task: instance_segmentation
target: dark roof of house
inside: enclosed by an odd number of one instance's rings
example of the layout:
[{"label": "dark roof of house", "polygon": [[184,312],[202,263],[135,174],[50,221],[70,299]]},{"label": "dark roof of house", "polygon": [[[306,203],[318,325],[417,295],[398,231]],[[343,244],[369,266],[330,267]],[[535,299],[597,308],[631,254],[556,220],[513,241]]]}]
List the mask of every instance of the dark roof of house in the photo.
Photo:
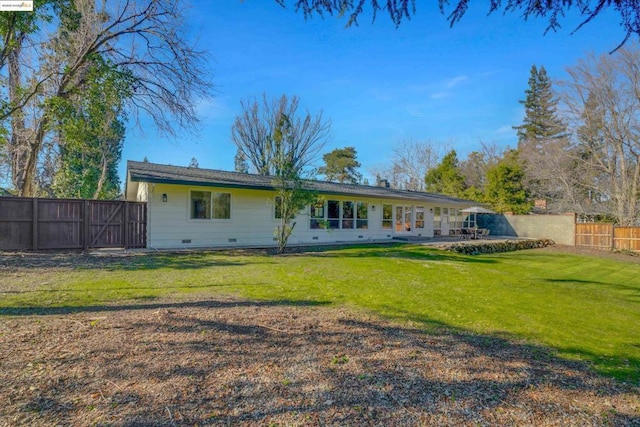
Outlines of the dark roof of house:
[{"label": "dark roof of house", "polygon": [[[227,188],[243,188],[263,190],[274,190],[273,177],[261,175],[206,169],[164,165],[145,162],[127,161],[128,181],[135,182],[140,182],[191,185],[212,186]],[[353,195],[377,198],[393,199],[452,204],[462,206],[472,206],[475,202],[432,193],[395,189],[385,187],[306,180],[304,184],[305,188],[320,194]]]}]

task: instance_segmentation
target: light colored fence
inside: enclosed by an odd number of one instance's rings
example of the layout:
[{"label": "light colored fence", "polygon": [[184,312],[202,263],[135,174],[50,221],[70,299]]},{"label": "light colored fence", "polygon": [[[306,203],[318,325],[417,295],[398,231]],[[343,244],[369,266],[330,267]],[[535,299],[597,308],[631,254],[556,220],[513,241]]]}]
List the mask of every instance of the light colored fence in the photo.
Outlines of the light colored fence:
[{"label": "light colored fence", "polygon": [[618,250],[640,251],[640,227],[613,227],[613,236],[614,248]]},{"label": "light colored fence", "polygon": [[575,245],[581,247],[587,247],[601,249],[609,249],[613,248],[613,224],[587,223],[576,223],[575,241]]},{"label": "light colored fence", "polygon": [[613,226],[612,224],[598,223],[581,223],[576,225],[576,246],[600,249],[612,249],[621,250],[640,251],[640,227],[618,226]]}]

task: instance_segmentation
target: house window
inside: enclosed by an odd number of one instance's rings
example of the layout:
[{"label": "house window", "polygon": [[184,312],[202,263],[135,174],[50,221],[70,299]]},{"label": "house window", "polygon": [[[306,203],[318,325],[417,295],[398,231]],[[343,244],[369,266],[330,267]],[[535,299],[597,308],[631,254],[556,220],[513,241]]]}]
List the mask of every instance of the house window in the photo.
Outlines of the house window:
[{"label": "house window", "polygon": [[354,203],[350,201],[342,201],[342,229],[353,229],[355,224],[354,221]]},{"label": "house window", "polygon": [[310,229],[322,229],[320,228],[349,230],[358,229],[368,229],[368,204],[365,202],[343,201],[328,200],[326,204],[320,201],[315,203],[310,206]]},{"label": "house window", "polygon": [[420,206],[417,206],[415,212],[415,228],[418,229],[424,229],[425,227],[425,223],[424,219],[425,219],[424,207]]},{"label": "house window", "polygon": [[[282,219],[283,209],[282,201],[282,197],[281,196],[277,196],[275,197],[274,208],[274,218],[277,219]],[[295,218],[295,214],[291,216],[293,217],[291,218]]]},{"label": "house window", "polygon": [[213,219],[230,219],[230,193],[212,193],[213,203]]},{"label": "house window", "polygon": [[339,201],[329,200],[327,203],[327,221],[329,229],[336,229],[340,228],[340,205]]},{"label": "house window", "polygon": [[211,219],[211,192],[199,191],[191,191],[191,212],[190,219]]},{"label": "house window", "polygon": [[439,207],[435,207],[434,210],[434,229],[441,229],[441,208]]},{"label": "house window", "polygon": [[310,206],[310,229],[319,229],[323,228],[324,216],[324,201],[318,201]]},{"label": "house window", "polygon": [[190,204],[190,219],[230,219],[230,203],[231,197],[229,193],[223,193],[204,191],[191,191]]},{"label": "house window", "polygon": [[365,202],[357,202],[356,207],[356,218],[357,216],[356,227],[358,229],[368,229],[368,204]]},{"label": "house window", "polygon": [[277,219],[281,219],[282,217],[282,199],[279,195],[275,197],[274,206],[274,218]]},{"label": "house window", "polygon": [[388,204],[383,204],[382,221],[382,228],[385,229],[392,229],[393,227],[393,210],[392,205]]}]

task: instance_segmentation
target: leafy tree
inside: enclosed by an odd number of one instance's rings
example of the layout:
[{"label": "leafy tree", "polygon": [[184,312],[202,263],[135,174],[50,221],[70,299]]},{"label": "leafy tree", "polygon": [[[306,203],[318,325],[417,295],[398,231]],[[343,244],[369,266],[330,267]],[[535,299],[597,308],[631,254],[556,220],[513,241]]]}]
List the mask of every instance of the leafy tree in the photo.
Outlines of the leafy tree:
[{"label": "leafy tree", "polygon": [[324,175],[328,181],[334,181],[342,183],[349,183],[356,184],[361,180],[362,176],[357,170],[361,165],[356,159],[357,155],[356,151],[354,147],[346,147],[341,149],[339,148],[335,149],[330,152],[323,155],[325,165],[319,168],[317,173]]},{"label": "leafy tree", "polygon": [[529,212],[532,206],[530,201],[528,192],[523,182],[524,177],[524,173],[522,165],[519,159],[517,150],[509,150],[499,162],[488,170],[485,188],[486,201],[490,203],[493,210],[500,213],[511,212],[518,214],[524,214]]},{"label": "leafy tree", "polygon": [[0,89],[0,125],[9,132],[8,148],[12,182],[19,195],[26,196],[36,195],[39,169],[44,151],[56,152],[55,146],[65,141],[56,140],[62,133],[58,127],[57,117],[51,108],[58,108],[62,101],[81,100],[88,84],[87,74],[98,57],[116,72],[131,78],[130,92],[124,101],[128,111],[134,114],[145,112],[153,119],[159,131],[175,136],[176,125],[183,129],[194,129],[198,121],[195,105],[201,98],[209,95],[210,85],[206,80],[206,56],[186,42],[181,3],[173,0],[119,0],[107,2],[96,2],[92,0],[41,0],[34,3],[34,14],[15,12],[3,13],[0,19],[0,78],[8,83]]},{"label": "leafy tree", "polygon": [[[330,130],[330,121],[323,121],[322,112],[313,117],[309,112],[302,117],[298,115],[299,98],[295,96],[288,98],[285,94],[277,99],[268,100],[265,93],[261,105],[257,100],[241,102],[242,112],[235,120],[232,129],[232,141],[260,175],[273,175],[277,172],[275,168],[277,163],[274,159],[279,149],[284,150],[294,169],[301,171],[308,165],[314,161],[327,140]],[[287,138],[281,142],[285,145],[277,148],[273,137],[277,132],[281,132],[281,121],[283,117],[287,118],[289,124],[287,130]]]},{"label": "leafy tree", "polygon": [[199,164],[198,160],[194,157],[193,156],[188,167],[191,168],[199,168]]},{"label": "leafy tree", "polygon": [[278,119],[278,123],[271,136],[273,150],[270,168],[274,170],[272,182],[276,191],[276,210],[279,215],[279,223],[275,231],[278,254],[283,253],[296,224],[294,220],[297,214],[315,199],[315,193],[304,189],[304,181],[301,176],[302,169],[293,159],[288,149],[292,144],[291,140],[296,137],[291,121],[288,116],[282,114]]},{"label": "leafy tree", "polygon": [[460,171],[456,152],[453,150],[444,156],[440,164],[434,168],[429,170],[425,177],[426,191],[436,193],[452,196],[459,197],[465,189],[464,178]]},{"label": "leafy tree", "polygon": [[465,189],[460,196],[466,199],[473,200],[480,202],[484,202],[484,188],[486,181],[487,171],[499,161],[501,156],[497,147],[495,144],[488,144],[481,142],[481,151],[474,151],[468,154],[467,158],[459,164],[460,172],[464,178],[464,183]]},{"label": "leafy tree", "polygon": [[234,169],[236,172],[243,173],[248,173],[249,169],[249,165],[247,161],[245,156],[242,151],[238,149],[234,158]]},{"label": "leafy tree", "polygon": [[131,82],[126,74],[119,73],[99,57],[95,57],[88,66],[86,74],[87,83],[81,94],[74,94],[67,97],[57,97],[50,100],[50,112],[54,118],[54,123],[58,130],[58,157],[55,161],[59,166],[53,174],[51,187],[56,197],[74,197],[100,199],[114,199],[120,194],[117,165],[120,161],[125,132],[124,100],[129,96]]},{"label": "leafy tree", "polygon": [[[566,1],[550,1],[542,2],[538,0],[491,0],[489,4],[488,14],[499,12],[505,13],[519,13],[525,21],[531,18],[543,18],[548,19],[547,31],[551,30],[555,31],[562,26],[560,21],[569,11],[577,10],[583,19],[574,32],[591,22],[594,18],[608,9],[612,9],[620,15],[620,25],[626,33],[618,48],[622,46],[634,33],[640,36],[640,9],[635,1],[599,1],[592,5],[588,0]],[[304,13],[305,18],[315,15],[335,14],[348,16],[347,26],[358,24],[358,17],[365,12],[365,5],[369,3],[375,21],[378,12],[385,9],[394,25],[399,26],[404,19],[409,19],[416,12],[415,0],[311,0],[295,0],[295,9]],[[470,0],[459,0],[455,2],[452,10],[448,11],[450,4],[449,0],[437,0],[442,14],[448,13],[448,20],[452,26],[462,19],[468,9]],[[283,7],[288,4],[288,0],[275,0]]]}]

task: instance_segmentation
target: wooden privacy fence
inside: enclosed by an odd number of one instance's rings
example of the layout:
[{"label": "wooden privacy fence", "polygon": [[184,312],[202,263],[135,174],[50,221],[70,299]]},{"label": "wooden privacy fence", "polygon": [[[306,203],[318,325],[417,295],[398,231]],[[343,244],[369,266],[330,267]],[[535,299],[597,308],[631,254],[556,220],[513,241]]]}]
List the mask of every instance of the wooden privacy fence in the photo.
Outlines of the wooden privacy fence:
[{"label": "wooden privacy fence", "polygon": [[576,223],[575,246],[588,247],[599,249],[610,249],[623,250],[640,251],[640,227],[620,226],[615,226],[611,224],[589,223]]},{"label": "wooden privacy fence", "polygon": [[146,248],[146,204],[138,202],[59,199],[4,197],[0,197],[0,250],[86,249],[101,248]]}]

